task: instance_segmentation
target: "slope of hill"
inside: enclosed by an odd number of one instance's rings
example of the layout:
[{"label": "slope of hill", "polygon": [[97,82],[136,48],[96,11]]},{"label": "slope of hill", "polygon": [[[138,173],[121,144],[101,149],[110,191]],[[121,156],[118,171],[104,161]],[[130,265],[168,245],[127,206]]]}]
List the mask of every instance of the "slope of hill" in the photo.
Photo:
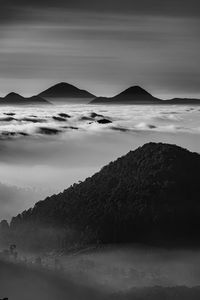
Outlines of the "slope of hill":
[{"label": "slope of hill", "polygon": [[50,100],[67,102],[76,102],[75,98],[76,99],[82,99],[81,102],[86,103],[88,103],[90,100],[95,98],[95,96],[87,91],[85,90],[80,89],[70,84],[63,82],[61,82],[51,87],[39,94],[39,96]]},{"label": "slope of hill", "polygon": [[200,170],[200,155],[189,151],[175,145],[156,143],[149,143],[105,166],[102,170],[83,182],[72,186],[60,194],[49,197],[37,203],[34,207],[12,219],[10,227],[14,237],[35,241],[39,238],[44,244],[44,238],[42,233],[35,229],[45,228],[45,232],[50,228],[51,235],[58,232],[61,240],[61,232],[65,235],[68,243],[73,236],[78,236],[77,241],[82,239],[87,243],[92,242],[111,243],[141,241],[154,241],[173,240],[177,241],[177,237],[186,241],[190,239],[199,240],[200,212],[199,196],[200,192],[199,176]]},{"label": "slope of hill", "polygon": [[12,92],[11,92],[3,98],[0,98],[0,105],[29,105],[40,104],[42,105],[51,104],[51,103],[39,96],[34,96],[26,98],[16,93]]},{"label": "slope of hill", "polygon": [[200,105],[200,99],[190,98],[174,98],[172,99],[163,101],[167,104],[174,104],[178,105],[176,104],[191,105]]},{"label": "slope of hill", "polygon": [[134,86],[129,88],[117,95],[113,97],[108,98],[104,97],[98,97],[94,99],[89,103],[92,104],[142,104],[155,104],[159,105],[162,104],[167,105],[172,104],[179,105],[200,105],[200,99],[179,98],[176,98],[167,100],[163,100],[155,97],[142,88],[138,86]]},{"label": "slope of hill", "polygon": [[115,96],[110,98],[102,97],[98,97],[94,99],[94,100],[89,103],[93,104],[140,104],[145,104],[152,103],[159,104],[162,100],[152,96],[152,95],[142,88],[138,86],[134,86],[127,89],[119,94]]}]

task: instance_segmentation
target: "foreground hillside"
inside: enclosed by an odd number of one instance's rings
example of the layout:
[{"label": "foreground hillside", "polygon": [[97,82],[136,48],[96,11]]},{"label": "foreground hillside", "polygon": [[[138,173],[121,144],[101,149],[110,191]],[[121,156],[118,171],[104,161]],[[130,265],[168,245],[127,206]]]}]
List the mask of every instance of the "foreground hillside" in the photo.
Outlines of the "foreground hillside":
[{"label": "foreground hillside", "polygon": [[140,241],[157,243],[171,241],[180,241],[187,242],[191,240],[199,241],[200,211],[199,195],[200,191],[199,179],[200,165],[200,155],[174,145],[158,143],[149,143],[131,152],[106,166],[102,170],[83,182],[72,186],[60,194],[49,197],[37,203],[34,207],[12,219],[9,232],[14,240],[24,245],[27,240],[34,246],[39,245],[64,247],[73,243],[89,243],[94,242],[107,243],[130,242]]}]

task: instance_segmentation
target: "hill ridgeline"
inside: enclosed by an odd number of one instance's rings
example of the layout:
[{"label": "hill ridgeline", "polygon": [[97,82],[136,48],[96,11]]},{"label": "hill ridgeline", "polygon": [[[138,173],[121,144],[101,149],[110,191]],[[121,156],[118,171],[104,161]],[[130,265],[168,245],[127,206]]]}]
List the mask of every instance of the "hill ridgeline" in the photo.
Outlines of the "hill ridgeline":
[{"label": "hill ridgeline", "polygon": [[47,236],[50,245],[52,243],[66,246],[74,241],[82,243],[117,243],[141,241],[146,242],[175,241],[179,238],[186,242],[191,239],[195,241],[199,240],[200,212],[200,184],[199,180],[200,168],[200,155],[174,145],[159,143],[148,143],[129,153],[104,167],[97,173],[79,184],[75,184],[61,193],[47,198],[43,201],[38,202],[34,207],[12,219],[9,229],[12,239],[22,243],[26,240],[36,244],[40,241],[40,245],[48,245]]}]

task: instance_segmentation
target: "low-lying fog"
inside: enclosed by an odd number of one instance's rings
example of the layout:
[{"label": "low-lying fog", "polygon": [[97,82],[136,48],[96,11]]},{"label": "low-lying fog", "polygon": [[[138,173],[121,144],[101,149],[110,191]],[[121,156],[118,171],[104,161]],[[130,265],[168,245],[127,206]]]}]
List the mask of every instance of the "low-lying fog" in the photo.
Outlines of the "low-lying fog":
[{"label": "low-lying fog", "polygon": [[[10,217],[33,205],[37,201],[50,194],[61,191],[70,185],[91,175],[107,163],[149,141],[158,141],[175,143],[194,151],[200,152],[200,117],[200,106],[109,106],[75,105],[63,105],[61,106],[21,107],[1,107],[0,118],[0,183],[9,185],[11,190],[13,185],[21,188],[20,197],[7,195],[7,193],[2,194],[2,188],[0,188],[0,219]],[[29,197],[26,196],[28,188]]]},{"label": "low-lying fog", "polygon": [[[22,108],[2,107],[0,114],[0,219],[10,218],[48,195],[62,190],[70,185],[91,175],[107,163],[149,141],[159,141],[178,144],[193,151],[200,152],[200,107],[178,106],[114,106],[66,105],[64,106],[26,107]],[[40,254],[43,267],[32,264],[38,254],[23,254],[19,252],[18,260],[13,264],[0,259],[0,299],[6,297],[17,300],[27,300],[38,299],[51,300],[118,299],[155,300],[160,299],[191,300],[200,298],[200,263],[200,250],[160,249],[129,245],[121,247],[110,246],[80,251],[67,255],[59,255],[55,273],[55,255],[51,253]],[[27,258],[26,264],[23,257]]]},{"label": "low-lying fog", "polygon": [[179,250],[151,248],[147,247],[126,245],[127,246],[107,246],[103,248],[86,250],[77,252],[70,255],[64,255],[57,257],[60,268],[55,269],[54,256],[45,254],[41,255],[42,262],[40,266],[33,263],[34,259],[34,255],[29,255],[26,264],[19,261],[10,264],[4,261],[0,261],[0,297],[9,297],[9,299],[30,300],[35,299],[62,300],[105,299],[137,299],[144,300],[152,299],[156,300],[165,299],[181,300],[186,299],[188,300],[199,299],[200,293],[199,283],[200,281],[200,253],[196,250]]}]

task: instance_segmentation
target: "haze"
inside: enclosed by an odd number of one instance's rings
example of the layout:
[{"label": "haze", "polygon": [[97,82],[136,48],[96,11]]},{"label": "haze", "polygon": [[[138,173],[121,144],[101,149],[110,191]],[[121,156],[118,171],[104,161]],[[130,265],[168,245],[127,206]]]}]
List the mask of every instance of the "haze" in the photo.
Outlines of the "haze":
[{"label": "haze", "polygon": [[[193,151],[200,152],[200,127],[199,122],[200,112],[199,107],[181,106],[110,106],[105,106],[79,105],[71,105],[35,107],[2,107],[0,115],[1,124],[0,129],[1,146],[0,151],[0,181],[1,183],[32,189],[12,198],[10,193],[0,201],[1,209],[0,217],[9,219],[14,215],[32,206],[37,201],[43,199],[48,195],[62,191],[75,182],[82,180],[100,170],[104,165],[149,141],[159,141],[177,144]],[[71,118],[59,119],[59,113],[67,113]],[[106,124],[98,123],[98,119],[106,118],[110,122]],[[95,113],[101,117],[91,118],[91,113]],[[15,113],[11,119],[4,114]]]}]

